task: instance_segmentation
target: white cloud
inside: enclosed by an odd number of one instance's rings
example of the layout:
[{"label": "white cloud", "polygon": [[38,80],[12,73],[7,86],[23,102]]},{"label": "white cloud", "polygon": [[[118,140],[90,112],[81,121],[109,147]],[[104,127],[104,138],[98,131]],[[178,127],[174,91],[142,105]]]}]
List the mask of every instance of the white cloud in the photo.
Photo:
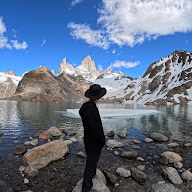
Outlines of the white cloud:
[{"label": "white cloud", "polygon": [[11,44],[12,43],[14,48],[20,50],[20,49],[25,50],[28,46],[26,42],[24,40],[23,43],[19,43],[18,40],[11,40]]},{"label": "white cloud", "polygon": [[46,42],[46,40],[43,40],[42,44],[41,42],[41,47],[43,47]]},{"label": "white cloud", "polygon": [[103,71],[103,66],[102,65],[98,65],[99,71]]},{"label": "white cloud", "polygon": [[[77,39],[84,39],[88,43],[97,46],[102,47],[100,42],[105,42],[105,49],[107,49],[111,43],[116,44],[120,46],[127,45],[132,47],[137,44],[142,44],[146,40],[156,39],[160,36],[173,34],[177,32],[181,32],[184,33],[192,31],[192,0],[129,0],[102,0],[103,4],[102,8],[99,11],[99,17],[97,21],[101,26],[101,30],[93,31],[88,25],[78,24],[73,23],[77,27],[71,27],[72,31],[71,33],[73,36],[77,36]],[[87,28],[85,37],[81,32],[83,31],[83,27]],[[96,42],[99,40],[98,44],[91,42]],[[74,35],[80,33],[82,35]],[[98,38],[96,34],[100,34]]]},{"label": "white cloud", "polygon": [[6,27],[4,23],[3,24],[3,20],[1,16],[0,18],[0,48],[6,48],[10,49],[11,47],[8,42],[7,36],[6,38],[4,35],[4,34],[6,31]]},{"label": "white cloud", "polygon": [[103,0],[103,7],[100,11],[100,16],[98,22],[102,24],[105,29],[108,36],[109,41],[110,41],[121,46],[126,45],[133,46],[138,43],[141,44],[147,39],[156,38],[162,35],[174,34],[176,32],[185,32],[192,31],[192,0],[155,0],[157,1],[149,0]]},{"label": "white cloud", "polygon": [[74,6],[82,2],[84,0],[73,0],[71,4],[73,6]]},{"label": "white cloud", "polygon": [[106,38],[102,30],[92,30],[88,25],[80,24],[76,24],[72,22],[70,22],[67,27],[71,29],[71,34],[74,38],[78,39],[82,39],[83,40],[87,43],[94,46],[100,47],[106,50],[109,46],[109,43]]},{"label": "white cloud", "polygon": [[115,62],[111,64],[110,68],[123,68],[121,67],[126,68],[133,68],[140,64],[140,62],[139,61],[135,62],[129,62],[116,60]]},{"label": "white cloud", "polygon": [[114,48],[112,52],[114,55],[116,52],[116,50]]},{"label": "white cloud", "polygon": [[[18,43],[18,40],[11,40],[12,46],[8,41],[8,39],[5,35],[4,37],[4,33],[6,32],[6,27],[4,23],[3,24],[3,19],[4,18],[0,17],[0,49],[2,48],[13,49],[11,48],[19,49],[23,49],[23,50],[27,48],[28,46],[26,42],[24,40],[23,43]],[[13,29],[14,37],[16,37],[15,33],[17,32]]]}]

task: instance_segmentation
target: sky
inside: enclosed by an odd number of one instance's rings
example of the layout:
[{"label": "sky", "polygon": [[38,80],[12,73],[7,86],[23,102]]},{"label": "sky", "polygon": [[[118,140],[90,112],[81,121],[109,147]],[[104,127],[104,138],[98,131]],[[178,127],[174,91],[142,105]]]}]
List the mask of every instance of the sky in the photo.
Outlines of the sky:
[{"label": "sky", "polygon": [[192,51],[192,0],[89,0],[0,0],[0,72],[6,72],[12,70],[19,76],[25,72],[37,69],[41,66],[46,66],[49,70],[53,69],[56,75],[59,69],[60,64],[64,58],[75,67],[79,65],[84,58],[89,55],[95,62],[97,70],[104,70],[110,67],[114,71],[121,71],[128,76],[136,78],[142,77],[150,64],[158,60],[171,54],[176,50]]}]

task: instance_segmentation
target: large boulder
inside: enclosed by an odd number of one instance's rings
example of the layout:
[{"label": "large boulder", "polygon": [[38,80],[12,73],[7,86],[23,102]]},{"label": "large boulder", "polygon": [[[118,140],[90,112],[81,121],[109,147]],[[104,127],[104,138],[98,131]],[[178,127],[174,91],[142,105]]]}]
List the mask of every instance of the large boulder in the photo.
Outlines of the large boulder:
[{"label": "large boulder", "polygon": [[150,136],[153,140],[161,142],[166,141],[168,141],[168,137],[167,137],[164,135],[160,133],[154,132],[155,133],[151,133]]},{"label": "large boulder", "polygon": [[163,157],[167,159],[169,163],[174,163],[182,161],[182,157],[178,154],[174,152],[168,151],[164,152],[161,154],[161,157]]},{"label": "large boulder", "polygon": [[44,167],[51,162],[57,160],[61,158],[69,151],[67,146],[64,141],[60,140],[57,140],[50,142],[36,147],[27,152],[23,157],[23,162],[26,168],[25,169],[25,173],[29,175],[27,176],[33,176],[33,172],[37,172],[37,170],[42,168]]},{"label": "large boulder", "polygon": [[[96,175],[93,179],[92,182],[93,180],[93,185],[92,190],[95,192],[110,192],[110,191],[106,185],[107,182],[105,177],[102,172],[98,169],[97,168]],[[81,181],[78,181],[77,185],[75,187],[72,192],[81,192],[82,190],[82,185],[83,179],[79,180]]]}]

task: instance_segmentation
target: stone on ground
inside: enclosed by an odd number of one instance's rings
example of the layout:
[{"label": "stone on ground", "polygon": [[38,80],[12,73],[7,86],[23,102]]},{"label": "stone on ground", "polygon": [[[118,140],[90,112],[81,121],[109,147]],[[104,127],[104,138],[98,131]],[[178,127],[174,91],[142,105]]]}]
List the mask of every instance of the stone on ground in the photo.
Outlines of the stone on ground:
[{"label": "stone on ground", "polygon": [[[110,192],[110,191],[106,185],[107,182],[105,177],[102,172],[98,169],[97,168],[96,175],[93,179],[92,182],[93,180],[93,185],[92,190],[95,192]],[[75,187],[72,192],[82,192],[82,185],[83,179],[80,179],[82,180],[78,181],[76,186]]]},{"label": "stone on ground", "polygon": [[106,147],[113,148],[118,148],[123,147],[123,143],[119,142],[115,140],[108,140],[106,144],[108,146]]},{"label": "stone on ground", "polygon": [[147,143],[153,142],[153,139],[149,138],[145,138],[144,142],[145,141]]},{"label": "stone on ground", "polygon": [[85,158],[86,157],[84,153],[81,151],[77,153],[77,157],[78,156],[82,158]]},{"label": "stone on ground", "polygon": [[163,172],[165,176],[166,177],[174,184],[182,184],[183,182],[180,176],[175,168],[171,167],[168,167],[164,169]]},{"label": "stone on ground", "polygon": [[122,138],[126,138],[127,136],[127,130],[125,129],[121,131],[118,133],[118,136]]},{"label": "stone on ground", "polygon": [[192,173],[188,170],[184,171],[181,175],[182,179],[184,180],[191,181],[192,179]]},{"label": "stone on ground", "polygon": [[116,172],[119,176],[124,177],[126,178],[131,176],[131,171],[121,167],[119,167],[116,171]]},{"label": "stone on ground", "polygon": [[54,138],[54,136],[57,137],[62,135],[62,132],[56,127],[51,127],[48,129],[48,133],[49,131]]},{"label": "stone on ground", "polygon": [[136,159],[138,155],[138,152],[136,151],[126,151],[128,152],[124,151],[123,151],[121,155],[121,157],[124,157],[130,159]]},{"label": "stone on ground", "polygon": [[[57,160],[61,158],[69,151],[67,146],[64,141],[59,140],[55,140],[55,141],[50,142],[36,147],[27,152],[23,157],[23,161],[26,168],[29,167],[31,167],[27,169],[36,172],[35,170],[36,170],[40,169],[44,167],[52,161],[53,161]],[[31,171],[28,171],[29,175],[31,175],[30,172]]]},{"label": "stone on ground", "polygon": [[171,184],[154,184],[153,183],[152,188],[150,192],[183,192],[181,190],[175,187]]},{"label": "stone on ground", "polygon": [[52,135],[49,131],[45,131],[39,135],[39,139],[47,140],[52,138]]},{"label": "stone on ground", "polygon": [[104,169],[103,173],[108,183],[115,185],[116,181],[117,181],[117,177],[114,175],[110,173],[105,170]]},{"label": "stone on ground", "polygon": [[151,138],[156,141],[163,142],[164,141],[168,141],[168,137],[167,137],[164,135],[160,133],[155,132],[150,134],[150,138]]},{"label": "stone on ground", "polygon": [[163,157],[167,159],[169,163],[174,163],[182,161],[182,157],[178,154],[174,152],[166,151],[167,152],[163,152],[161,155],[161,157]]},{"label": "stone on ground", "polygon": [[114,131],[109,131],[111,132],[108,132],[107,136],[110,137],[114,137],[115,134]]},{"label": "stone on ground", "polygon": [[1,129],[0,131],[0,135],[1,137],[4,133]]},{"label": "stone on ground", "polygon": [[14,150],[13,149],[13,154],[16,155],[20,155],[26,152],[26,147],[24,146],[16,146]]},{"label": "stone on ground", "polygon": [[143,172],[134,167],[131,168],[131,173],[133,178],[140,183],[142,183],[146,181],[147,179],[147,175]]}]

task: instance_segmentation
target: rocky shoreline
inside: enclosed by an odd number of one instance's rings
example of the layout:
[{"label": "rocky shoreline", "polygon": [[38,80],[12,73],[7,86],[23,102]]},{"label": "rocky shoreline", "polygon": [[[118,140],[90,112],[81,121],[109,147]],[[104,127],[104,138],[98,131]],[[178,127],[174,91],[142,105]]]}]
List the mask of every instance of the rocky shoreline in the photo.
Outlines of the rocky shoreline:
[{"label": "rocky shoreline", "polygon": [[[101,172],[98,171],[97,177],[101,178],[104,173],[107,182],[106,187],[109,191],[116,192],[132,192],[137,191],[142,192],[158,192],[163,191],[175,192],[183,191],[187,192],[192,190],[192,175],[191,171],[192,163],[191,161],[192,157],[191,153],[192,149],[191,135],[188,141],[184,138],[171,138],[171,136],[163,135],[160,133],[143,133],[136,129],[125,129],[117,133],[111,132],[106,135],[106,144],[102,152],[99,163],[98,168]],[[31,138],[23,136],[23,144],[16,146],[10,156],[11,161],[1,168],[0,187],[5,192],[13,191],[44,192],[54,191],[61,192],[71,192],[75,187],[78,181],[82,178],[86,159],[82,139],[82,137],[73,132],[66,129],[60,130],[55,127],[53,127],[42,133],[37,133]],[[31,164],[34,169],[35,164],[39,165],[38,158],[33,155],[29,157],[30,153],[37,149],[37,151],[45,145],[43,153],[38,152],[39,161],[42,163],[41,158],[44,158],[43,164],[36,170],[26,168]],[[59,153],[64,148],[58,149],[58,144],[50,150],[50,146],[57,142],[61,142],[59,145],[67,146],[65,152]],[[94,190],[102,192],[96,184]],[[44,152],[49,151],[48,155]]]}]

